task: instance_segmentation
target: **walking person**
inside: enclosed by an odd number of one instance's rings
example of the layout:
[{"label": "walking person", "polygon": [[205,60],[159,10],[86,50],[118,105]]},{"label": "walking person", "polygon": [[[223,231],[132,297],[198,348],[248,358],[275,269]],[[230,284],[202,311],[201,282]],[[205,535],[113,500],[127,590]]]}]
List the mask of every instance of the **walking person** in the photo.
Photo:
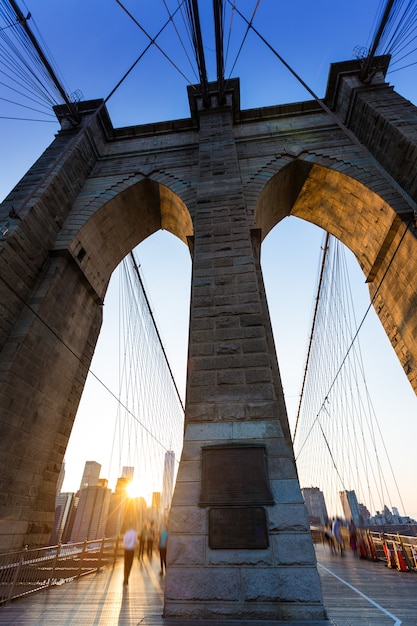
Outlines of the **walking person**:
[{"label": "walking person", "polygon": [[126,532],[123,539],[124,545],[124,576],[123,585],[128,587],[128,583],[130,572],[132,567],[135,549],[137,545],[138,539],[137,533],[135,529],[131,526]]},{"label": "walking person", "polygon": [[332,527],[332,533],[334,538],[335,544],[335,545],[340,551],[341,556],[343,556],[343,551],[344,547],[343,542],[341,531],[342,531],[342,524],[340,518],[339,519],[338,517],[334,519]]},{"label": "walking person", "polygon": [[155,537],[155,531],[154,520],[151,520],[149,528],[147,534],[147,554],[149,559],[151,560],[153,551],[153,545]]},{"label": "walking person", "polygon": [[353,519],[351,519],[349,525],[349,540],[350,546],[355,556],[357,555],[357,533],[355,525],[353,521]]},{"label": "walking person", "polygon": [[140,561],[142,561],[144,556],[145,548],[147,541],[147,526],[148,525],[144,524],[141,531],[139,538],[139,552],[138,556]]},{"label": "walking person", "polygon": [[160,534],[159,546],[160,558],[160,564],[161,568],[160,573],[161,577],[164,573],[164,569],[166,570],[166,559],[167,549],[168,535],[168,531],[165,527]]}]

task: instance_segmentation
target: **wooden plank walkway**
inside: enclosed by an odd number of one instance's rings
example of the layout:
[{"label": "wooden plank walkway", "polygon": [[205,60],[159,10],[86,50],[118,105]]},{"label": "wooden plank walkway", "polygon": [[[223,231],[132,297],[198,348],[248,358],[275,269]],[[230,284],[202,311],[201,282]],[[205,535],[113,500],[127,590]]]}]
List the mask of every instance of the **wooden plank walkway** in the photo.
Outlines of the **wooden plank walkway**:
[{"label": "wooden plank walkway", "polygon": [[390,569],[382,562],[369,562],[357,558],[349,551],[342,557],[331,554],[327,546],[316,546],[316,551],[325,605],[332,624],[340,626],[417,626],[417,572],[401,572]]},{"label": "wooden plank walkway", "polygon": [[[155,557],[150,563],[146,558],[142,564],[135,560],[128,587],[123,588],[123,561],[119,560],[114,568],[109,567],[98,573],[83,577],[77,581],[14,601],[8,605],[0,606],[0,625],[5,626],[169,626],[181,626],[179,621],[162,619],[164,584],[164,579],[159,576],[159,559]],[[330,626],[417,626],[417,573],[403,573],[388,569],[383,563],[373,563],[354,558],[351,552],[342,557],[331,554],[327,547],[316,546],[325,603]],[[192,626],[204,623],[213,626],[230,626],[230,622],[208,622],[196,621],[187,625]],[[246,622],[249,626],[267,626],[273,622],[252,622]],[[234,625],[245,626],[245,621],[236,621]]]}]

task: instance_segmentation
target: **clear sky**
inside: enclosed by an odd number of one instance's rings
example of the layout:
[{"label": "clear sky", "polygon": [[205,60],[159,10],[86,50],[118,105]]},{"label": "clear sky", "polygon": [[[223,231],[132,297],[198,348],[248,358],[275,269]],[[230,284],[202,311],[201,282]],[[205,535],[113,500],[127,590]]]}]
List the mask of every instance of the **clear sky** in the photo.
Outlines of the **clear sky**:
[{"label": "clear sky", "polygon": [[[148,43],[148,39],[114,0],[72,0],[68,3],[45,0],[28,0],[20,3],[23,13],[31,12],[31,27],[37,27],[64,80],[68,92],[82,91],[83,99],[106,98],[123,74]],[[376,24],[376,18],[383,4],[380,0],[320,0],[261,0],[253,24],[320,97],[324,95],[330,63],[351,59],[356,46],[369,47]],[[262,263],[290,422],[294,425],[309,333],[322,236],[317,227],[289,217],[267,237],[262,249]],[[370,391],[391,456],[391,461],[400,486],[407,514],[417,519],[417,501],[415,486],[417,463],[412,444],[417,440],[417,405],[415,396],[375,315],[370,314],[360,334]],[[150,297],[180,390],[184,391],[187,344],[190,266],[188,250],[182,243],[166,233],[159,233],[145,241],[137,251]],[[113,126],[122,126],[185,117],[189,115],[185,78],[160,51],[152,47],[108,103]],[[59,128],[53,117],[17,106],[18,96],[0,84],[0,124],[2,143],[0,154],[0,199],[4,197],[51,141]],[[306,100],[311,98],[253,32],[249,32],[232,73],[241,80],[241,107],[246,108]],[[113,434],[114,407],[93,381],[88,381],[66,456],[65,490],[77,490],[85,460],[95,460],[103,464],[103,474],[114,487],[115,476],[106,476],[106,463]],[[116,391],[118,386],[112,367],[117,310],[116,285],[111,285],[104,309],[105,322],[91,369]],[[153,37],[169,16],[162,0],[131,1],[123,3]],[[192,83],[197,82],[172,26],[163,33],[158,43]],[[209,80],[215,80],[215,59],[210,0],[200,2]],[[417,103],[416,65],[390,74],[387,78],[400,94]],[[356,264],[352,262],[353,281],[358,307],[357,318],[361,319],[369,301],[363,275]],[[226,65],[228,77],[246,27],[235,13]],[[250,18],[257,0],[243,0],[236,6]],[[31,118],[43,121],[12,120],[5,117]],[[177,6],[177,0],[165,2],[173,11]]]}]

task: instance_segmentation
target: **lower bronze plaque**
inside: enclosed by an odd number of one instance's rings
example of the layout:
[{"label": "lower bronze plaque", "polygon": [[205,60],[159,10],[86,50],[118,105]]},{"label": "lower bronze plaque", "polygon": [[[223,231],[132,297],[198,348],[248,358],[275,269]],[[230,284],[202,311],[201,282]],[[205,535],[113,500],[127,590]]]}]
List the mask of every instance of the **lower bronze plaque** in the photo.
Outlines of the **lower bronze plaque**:
[{"label": "lower bronze plaque", "polygon": [[261,507],[243,507],[229,508],[223,507],[221,508],[212,508],[209,512],[209,547],[212,549],[266,549],[269,545],[265,509]]}]

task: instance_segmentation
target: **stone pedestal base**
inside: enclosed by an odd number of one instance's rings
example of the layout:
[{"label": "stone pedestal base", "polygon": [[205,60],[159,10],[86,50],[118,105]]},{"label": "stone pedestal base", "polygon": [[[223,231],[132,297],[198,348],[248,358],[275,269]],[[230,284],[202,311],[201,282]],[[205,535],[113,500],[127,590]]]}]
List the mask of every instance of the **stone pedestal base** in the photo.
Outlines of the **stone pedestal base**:
[{"label": "stone pedestal base", "polygon": [[[164,613],[164,617],[185,620],[235,621],[248,620],[278,620],[289,622],[314,620],[325,624],[325,612],[323,607],[320,581],[306,512],[296,474],[294,462],[278,421],[274,419],[251,422],[221,422],[187,425],[184,447],[171,511]],[[265,446],[268,474],[273,503],[264,506],[268,536],[267,547],[259,549],[211,549],[210,544],[210,506],[201,505],[203,450],[226,442],[239,446],[241,443]],[[231,545],[235,545],[231,528]],[[229,477],[223,476],[226,484]]]}]

